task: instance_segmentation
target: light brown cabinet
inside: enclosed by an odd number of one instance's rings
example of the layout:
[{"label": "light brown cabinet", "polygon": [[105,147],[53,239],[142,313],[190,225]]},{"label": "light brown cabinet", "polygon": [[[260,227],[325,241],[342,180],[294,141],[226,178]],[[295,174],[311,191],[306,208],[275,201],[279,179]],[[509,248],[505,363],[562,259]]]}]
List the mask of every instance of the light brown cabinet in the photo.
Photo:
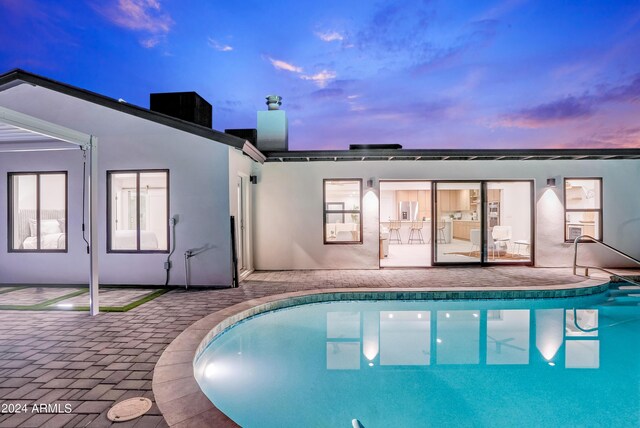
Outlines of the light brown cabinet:
[{"label": "light brown cabinet", "polygon": [[469,211],[470,209],[470,191],[468,190],[461,190],[457,191],[454,192],[457,192],[457,205],[455,211]]},{"label": "light brown cabinet", "polygon": [[500,202],[501,190],[499,189],[488,189],[487,192],[487,201],[490,202]]},{"label": "light brown cabinet", "polygon": [[457,239],[470,241],[470,234],[472,229],[480,229],[480,222],[476,221],[454,220],[453,223],[453,238]]},{"label": "light brown cabinet", "polygon": [[[414,202],[418,202],[418,219],[427,218],[431,218],[431,190],[396,190],[396,201],[399,202],[403,201]],[[400,215],[397,216],[400,218]]]},{"label": "light brown cabinet", "polygon": [[442,191],[438,191],[438,196],[437,194],[438,202],[437,200],[438,205],[439,215],[442,215],[442,213],[451,211],[450,196],[450,192],[452,191],[446,190],[440,190]]},{"label": "light brown cabinet", "polygon": [[458,211],[467,211],[471,210],[470,194],[470,190],[440,190],[438,193],[438,202],[440,213]]},{"label": "light brown cabinet", "polygon": [[400,190],[396,191],[396,197],[398,202],[403,201],[418,201],[418,191],[414,190]]},{"label": "light brown cabinet", "polygon": [[431,190],[418,190],[418,206],[419,214],[418,212],[419,219],[427,218],[431,218]]}]

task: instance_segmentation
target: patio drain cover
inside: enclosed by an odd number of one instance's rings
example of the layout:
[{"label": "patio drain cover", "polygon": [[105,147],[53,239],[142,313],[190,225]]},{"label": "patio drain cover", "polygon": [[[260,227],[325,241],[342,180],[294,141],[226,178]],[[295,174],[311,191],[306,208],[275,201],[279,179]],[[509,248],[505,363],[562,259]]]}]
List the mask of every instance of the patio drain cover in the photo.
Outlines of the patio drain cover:
[{"label": "patio drain cover", "polygon": [[119,422],[128,421],[139,417],[145,414],[151,408],[152,404],[151,400],[143,397],[136,397],[127,399],[114,405],[107,413],[107,417],[110,421]]}]

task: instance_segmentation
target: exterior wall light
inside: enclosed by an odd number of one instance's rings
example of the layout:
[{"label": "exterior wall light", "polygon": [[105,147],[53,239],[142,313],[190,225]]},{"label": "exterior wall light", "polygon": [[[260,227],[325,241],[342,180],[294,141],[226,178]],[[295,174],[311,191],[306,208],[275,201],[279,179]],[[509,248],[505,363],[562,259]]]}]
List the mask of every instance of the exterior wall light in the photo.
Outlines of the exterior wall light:
[{"label": "exterior wall light", "polygon": [[547,181],[547,187],[550,187],[555,188],[556,186],[556,179],[554,178],[548,178]]},{"label": "exterior wall light", "polygon": [[374,179],[372,178],[367,180],[367,188],[371,189],[372,188],[374,187]]}]

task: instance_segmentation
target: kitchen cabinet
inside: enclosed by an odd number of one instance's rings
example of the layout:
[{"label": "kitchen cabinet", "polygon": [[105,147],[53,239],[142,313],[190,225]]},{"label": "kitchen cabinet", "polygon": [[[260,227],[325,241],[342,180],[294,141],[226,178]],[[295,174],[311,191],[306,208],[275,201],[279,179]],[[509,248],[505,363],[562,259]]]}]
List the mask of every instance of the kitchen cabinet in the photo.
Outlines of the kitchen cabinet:
[{"label": "kitchen cabinet", "polygon": [[472,229],[480,229],[480,221],[453,220],[453,238],[463,240],[470,241],[470,234]]},{"label": "kitchen cabinet", "polygon": [[398,202],[403,201],[413,201],[418,202],[418,191],[414,190],[399,190],[397,191],[396,192],[396,199]]},{"label": "kitchen cabinet", "polygon": [[430,219],[431,217],[431,190],[420,190],[416,193],[418,193],[418,199],[419,219],[425,218]]},{"label": "kitchen cabinet", "polygon": [[441,213],[448,212],[463,211],[467,211],[471,210],[470,191],[468,190],[442,190],[438,191],[439,207]]},{"label": "kitchen cabinet", "polygon": [[458,190],[457,193],[457,205],[455,209],[455,211],[469,211],[470,209],[470,190]]},{"label": "kitchen cabinet", "polygon": [[501,189],[488,189],[487,192],[487,201],[490,202],[500,202],[501,193]]},{"label": "kitchen cabinet", "polygon": [[447,190],[438,191],[438,201],[439,215],[442,215],[443,213],[452,211],[451,206],[451,191]]},{"label": "kitchen cabinet", "polygon": [[[418,202],[418,219],[420,220],[424,218],[431,218],[431,190],[396,190],[396,202]],[[400,214],[398,214],[398,218],[401,218]]]}]

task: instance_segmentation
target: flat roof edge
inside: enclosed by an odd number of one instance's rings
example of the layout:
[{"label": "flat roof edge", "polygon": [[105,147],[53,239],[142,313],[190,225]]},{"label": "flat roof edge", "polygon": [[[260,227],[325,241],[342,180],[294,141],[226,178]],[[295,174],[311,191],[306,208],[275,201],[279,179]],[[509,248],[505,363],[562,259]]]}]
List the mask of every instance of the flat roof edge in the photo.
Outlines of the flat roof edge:
[{"label": "flat roof edge", "polygon": [[463,161],[476,160],[573,160],[640,159],[640,148],[622,148],[618,149],[405,149],[383,150],[321,150],[274,152],[264,152],[268,162],[341,161],[359,160],[363,161],[388,160],[404,161],[419,160],[427,161],[450,160],[459,160]]}]

